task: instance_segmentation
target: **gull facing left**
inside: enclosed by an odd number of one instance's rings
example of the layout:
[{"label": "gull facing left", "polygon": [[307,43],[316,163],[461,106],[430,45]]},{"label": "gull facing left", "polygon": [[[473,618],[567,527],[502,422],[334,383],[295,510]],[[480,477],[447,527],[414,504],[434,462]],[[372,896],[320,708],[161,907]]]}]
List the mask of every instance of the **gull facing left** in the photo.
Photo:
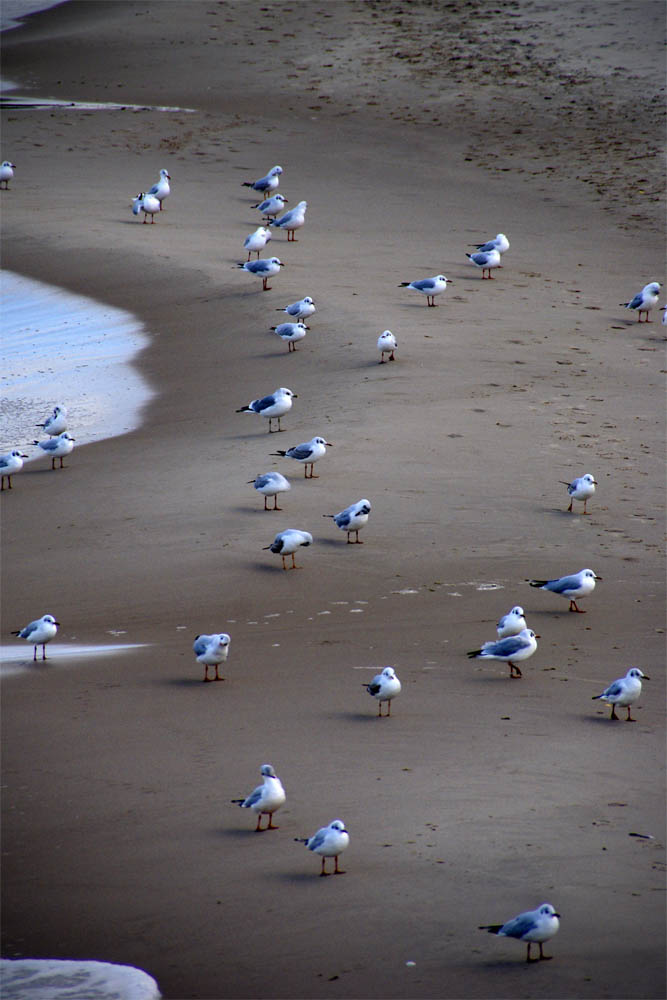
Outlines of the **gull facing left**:
[{"label": "gull facing left", "polygon": [[532,629],[523,629],[519,634],[506,637],[497,641],[487,641],[479,649],[468,652],[468,658],[479,658],[499,660],[507,663],[510,668],[510,679],[518,678],[522,676],[521,670],[516,663],[527,659],[533,655],[537,648],[537,640],[540,636],[536,635]]},{"label": "gull facing left", "polygon": [[[527,962],[552,959],[548,956],[543,953],[543,944],[555,936],[559,929],[559,915],[551,904],[546,903],[532,911],[525,911],[504,924],[482,925],[478,928],[500,936],[512,937],[527,943]],[[531,944],[536,942],[539,946],[539,958],[531,959]]]},{"label": "gull facing left", "polygon": [[22,629],[11,633],[25,640],[34,645],[33,661],[37,661],[37,649],[38,645],[42,645],[42,660],[46,659],[45,645],[55,637],[60,624],[51,614],[45,614],[41,618],[30,623]]},{"label": "gull facing left", "polygon": [[[300,546],[310,546],[313,542],[313,538],[310,533],[297,529],[287,529],[277,534],[272,544],[263,548],[276,554],[280,554],[282,558],[282,570],[302,568],[296,565],[295,560],[295,553]],[[292,555],[292,567],[286,566],[285,559],[288,555]]]},{"label": "gull facing left", "polygon": [[16,165],[6,160],[0,166],[0,189],[8,190],[9,181],[13,178]]},{"label": "gull facing left", "polygon": [[[273,814],[286,802],[286,795],[281,782],[271,764],[263,764],[259,770],[263,778],[263,783],[254,789],[247,798],[231,800],[233,804],[237,804],[242,808],[251,808],[257,815],[257,824],[254,832],[260,832],[279,828],[272,823]],[[268,815],[268,823],[266,827],[261,826],[262,815]]]},{"label": "gull facing left", "polygon": [[166,169],[162,168],[159,173],[159,181],[148,190],[147,195],[154,196],[160,203],[161,210],[165,210],[163,203],[170,193],[170,189],[169,180],[171,179],[170,175]]}]

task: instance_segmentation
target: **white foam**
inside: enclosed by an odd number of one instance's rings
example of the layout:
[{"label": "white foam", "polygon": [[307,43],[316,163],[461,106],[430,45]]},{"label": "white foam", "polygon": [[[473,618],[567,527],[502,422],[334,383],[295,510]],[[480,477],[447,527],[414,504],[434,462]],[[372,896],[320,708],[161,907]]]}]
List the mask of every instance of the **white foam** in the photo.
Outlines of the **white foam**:
[{"label": "white foam", "polygon": [[0,448],[4,451],[26,446],[44,433],[35,425],[49,414],[57,403],[68,409],[68,429],[77,440],[77,445],[126,433],[139,426],[143,407],[154,395],[147,382],[130,362],[150,342],[142,323],[131,313],[4,270],[0,278],[2,297],[2,400],[0,404]]},{"label": "white foam", "polygon": [[157,983],[150,975],[135,967],[96,961],[76,961],[44,959],[27,959],[15,960],[1,959],[0,964],[0,982],[3,1000],[81,1000],[158,1000],[161,996]]},{"label": "white foam", "polygon": [[17,640],[16,644],[0,646],[0,677],[4,678],[9,676],[26,672],[36,667],[52,665],[52,661],[67,660],[78,657],[85,656],[90,657],[113,654],[143,647],[148,644],[136,644],[81,645],[65,643],[49,644],[47,650],[47,658],[44,662],[41,658],[41,650],[38,646],[38,661],[32,661],[33,647],[24,640]]}]

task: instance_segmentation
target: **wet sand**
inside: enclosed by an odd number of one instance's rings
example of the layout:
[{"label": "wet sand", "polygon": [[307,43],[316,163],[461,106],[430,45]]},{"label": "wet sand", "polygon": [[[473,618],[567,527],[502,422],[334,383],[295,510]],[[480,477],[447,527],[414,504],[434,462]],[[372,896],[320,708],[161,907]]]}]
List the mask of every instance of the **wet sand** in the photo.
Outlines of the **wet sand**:
[{"label": "wet sand", "polygon": [[[151,644],[115,658],[39,664],[3,684],[3,955],[120,961],[147,969],[168,998],[286,997],[660,997],[664,995],[664,329],[618,307],[650,280],[663,281],[662,185],[656,152],[664,95],[657,46],[663,8],[653,3],[570,4],[557,16],[547,4],[441,6],[353,4],[72,3],[39,16],[4,40],[4,74],[33,96],[191,107],[197,112],[5,111],[2,153],[18,165],[10,192],[2,194],[4,263],[14,270],[136,312],[152,337],[139,365],[158,393],[136,433],[76,449],[62,474],[36,464],[3,497],[3,636],[48,610],[58,617],[62,642]],[[270,292],[237,268],[244,236],[258,225],[253,193],[240,186],[280,162],[286,198],[308,201],[307,223],[293,247],[279,231],[267,248],[286,262]],[[510,682],[505,664],[469,661],[464,654],[495,634],[495,620],[518,602],[541,640],[521,680]],[[547,900],[562,914],[561,931],[546,949],[555,961],[526,966],[524,946],[476,930]],[[229,803],[255,786],[264,761],[273,763],[288,792],[275,832],[255,836],[253,818]],[[318,879],[319,860],[294,841],[338,816],[352,836],[343,878]],[[609,723],[608,709],[590,698],[633,664],[649,675],[632,725]],[[579,614],[524,582],[585,567],[604,578]],[[198,632],[233,636],[223,685],[204,685],[190,645]],[[318,304],[307,338],[292,355],[271,331],[283,306],[307,294]],[[299,394],[280,434],[235,409],[283,384]],[[271,453],[317,434],[334,444],[312,481]],[[142,226],[129,205],[165,165],[172,175],[172,194],[154,226]],[[390,662],[404,684],[389,720],[380,720],[361,684]],[[316,542],[297,556],[301,571],[285,573],[265,546],[286,526],[311,530]],[[501,230],[512,244],[494,281],[483,281],[463,253]],[[374,506],[358,547],[322,517],[361,497]],[[265,513],[248,480],[273,467],[291,478],[282,513]],[[587,517],[568,514],[564,481],[590,470],[600,483]],[[453,281],[434,309],[399,283],[439,273]],[[380,367],[374,343],[386,327],[398,337],[397,361]]]}]

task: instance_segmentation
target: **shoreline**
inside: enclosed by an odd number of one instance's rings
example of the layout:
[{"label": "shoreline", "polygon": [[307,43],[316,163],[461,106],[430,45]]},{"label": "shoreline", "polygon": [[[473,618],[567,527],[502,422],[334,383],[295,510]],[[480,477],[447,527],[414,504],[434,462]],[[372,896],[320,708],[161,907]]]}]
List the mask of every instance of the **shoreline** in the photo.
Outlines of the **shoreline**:
[{"label": "shoreline", "polygon": [[[525,103],[521,168],[483,167],[469,152],[484,135],[458,126],[483,119],[487,145],[507,153],[507,122],[517,110],[512,80],[485,88],[479,66],[461,74],[438,62],[428,5],[411,18],[373,4],[324,7],[310,20],[298,1],[278,20],[257,6],[191,4],[146,10],[139,4],[74,4],[39,17],[7,50],[9,70],[30,66],[36,93],[59,86],[75,99],[126,98],[200,107],[194,115],[5,112],[5,147],[20,167],[4,207],[7,265],[75,292],[85,287],[110,306],[129,302],[151,337],[137,365],[159,391],[134,432],[75,450],[67,473],[22,474],[3,501],[5,633],[49,608],[62,624],[57,642],[95,644],[112,629],[142,648],[74,670],[30,670],[3,686],[4,880],[3,954],[92,959],[134,965],[154,976],[166,998],[362,997],[660,997],[664,986],[664,753],[662,482],[662,326],[637,323],[616,304],[650,279],[662,242],[643,217],[623,222],[567,168],[552,182],[545,155],[530,144],[547,126],[532,100]],[[268,248],[287,263],[269,293],[236,267],[244,236],[257,225],[243,181],[259,176],[273,163],[283,164],[286,197],[309,200],[307,222],[293,247],[277,232]],[[561,931],[549,947],[556,961],[525,968],[523,944],[482,936],[477,925],[509,917],[546,899],[562,914]],[[519,682],[508,682],[506,664],[466,660],[465,652],[494,636],[497,618],[518,602],[541,639]],[[262,761],[272,761],[289,795],[274,833],[255,837],[250,818],[228,802],[253,787]],[[590,699],[638,657],[649,676],[632,726],[609,724],[608,709]],[[317,879],[318,861],[293,842],[336,817],[351,831],[343,879]],[[590,564],[603,579],[578,616],[525,581],[576,570]],[[518,21],[471,3],[464,44],[483,61],[490,31],[500,59]],[[128,198],[164,165],[173,177],[167,210],[152,227],[133,224]],[[195,634],[222,630],[233,636],[223,684],[204,685],[191,649]],[[308,336],[292,355],[270,331],[282,307],[306,293],[317,303]],[[299,393],[281,435],[267,435],[265,421],[235,409],[281,384]],[[465,248],[501,229],[512,243],[495,281],[482,281],[465,259]],[[374,504],[362,546],[349,545],[323,516],[361,496]],[[334,443],[312,482],[274,453],[318,433]],[[287,525],[311,530],[316,542],[299,554],[302,571],[288,574],[264,547]],[[386,721],[358,682],[386,664],[394,664],[404,690]],[[282,514],[266,514],[248,480],[272,467],[290,477]],[[569,515],[563,480],[588,470],[600,481],[587,518]],[[399,283],[440,271],[453,281],[434,310]],[[385,327],[400,341],[395,364],[379,366],[375,341]],[[587,128],[591,146],[600,150],[619,95]],[[613,198],[624,191],[623,151],[607,150]],[[410,122],[438,90],[440,125]],[[587,57],[586,35],[568,34],[573,59]],[[608,17],[611,42],[624,28],[622,3]],[[547,15],[544,3],[516,7],[530,23]],[[574,18],[570,9],[544,33],[545,44]],[[397,50],[400,70],[392,80],[382,62]],[[456,37],[462,21],[448,8],[444,28]],[[277,83],[266,102],[257,97],[267,76]],[[45,176],[58,178],[50,198],[41,200]]]}]

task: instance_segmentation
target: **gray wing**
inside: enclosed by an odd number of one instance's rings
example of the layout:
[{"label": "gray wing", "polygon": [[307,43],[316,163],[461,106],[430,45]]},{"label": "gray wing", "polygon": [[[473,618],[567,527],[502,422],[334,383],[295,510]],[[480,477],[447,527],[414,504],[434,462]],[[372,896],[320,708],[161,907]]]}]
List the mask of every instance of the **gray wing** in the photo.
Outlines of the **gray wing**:
[{"label": "gray wing", "polygon": [[313,451],[311,447],[305,445],[293,446],[288,450],[287,455],[292,458],[299,460],[305,460],[311,456]]},{"label": "gray wing", "polygon": [[334,516],[334,520],[338,527],[343,528],[350,523],[352,516],[352,508],[347,508],[347,509]]},{"label": "gray wing", "polygon": [[500,933],[504,935],[521,939],[537,926],[534,916],[530,914],[521,914],[502,926]]},{"label": "gray wing", "polygon": [[527,640],[518,635],[512,636],[506,637],[496,642],[492,642],[487,646],[486,644],[482,647],[482,651],[510,657],[530,645]]},{"label": "gray wing", "polygon": [[0,468],[4,468],[8,467],[9,463],[7,459],[7,456],[1,456],[0,459]]},{"label": "gray wing", "polygon": [[479,251],[469,256],[477,265],[482,265],[487,263],[489,258],[489,253],[485,251]]},{"label": "gray wing", "polygon": [[253,791],[245,800],[242,804],[242,807],[249,808],[256,804],[260,800],[264,785],[256,787]]},{"label": "gray wing", "polygon": [[309,850],[314,850],[321,846],[324,842],[326,834],[326,831],[319,830],[314,836],[310,838],[307,845]]},{"label": "gray wing", "polygon": [[33,621],[23,628],[19,634],[20,637],[26,639],[30,637],[38,628],[40,626],[40,622],[36,621]]},{"label": "gray wing", "polygon": [[253,410],[258,413],[265,409],[274,405],[276,401],[274,395],[270,395],[253,401],[251,405]]},{"label": "gray wing", "polygon": [[623,684],[619,681],[615,681],[604,691],[602,697],[615,697],[619,696],[623,693],[624,689]]},{"label": "gray wing", "polygon": [[264,474],[257,477],[254,482],[255,489],[260,489],[268,485],[273,482],[273,477],[269,474]]},{"label": "gray wing", "polygon": [[413,288],[419,290],[424,290],[431,289],[435,287],[435,282],[431,279],[420,279],[422,280],[415,281],[411,283]]},{"label": "gray wing", "polygon": [[575,590],[579,588],[580,584],[580,580],[578,576],[567,576],[556,580],[547,582],[545,589],[555,593],[561,594],[569,590]]},{"label": "gray wing", "polygon": [[494,249],[496,249],[496,245],[494,241],[489,241],[481,245],[477,245],[478,251],[483,252],[481,253],[489,252]]},{"label": "gray wing", "polygon": [[634,297],[628,304],[627,302],[627,308],[635,309],[640,307],[643,303],[643,297],[642,293],[637,293]]},{"label": "gray wing", "polygon": [[50,439],[40,443],[39,446],[45,451],[52,451],[56,450],[61,442],[57,439]]},{"label": "gray wing", "polygon": [[205,652],[211,640],[211,635],[199,635],[195,640],[193,647],[194,652],[198,656]]}]

